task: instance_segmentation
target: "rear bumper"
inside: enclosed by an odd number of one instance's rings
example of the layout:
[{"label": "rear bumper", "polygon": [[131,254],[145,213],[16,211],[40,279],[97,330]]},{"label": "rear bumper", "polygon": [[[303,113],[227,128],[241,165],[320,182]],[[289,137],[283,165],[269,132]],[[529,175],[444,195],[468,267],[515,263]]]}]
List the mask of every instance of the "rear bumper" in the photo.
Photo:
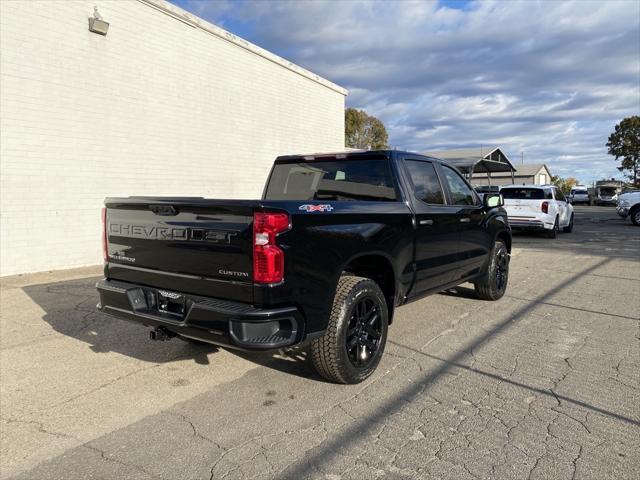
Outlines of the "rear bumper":
[{"label": "rear bumper", "polygon": [[574,197],[576,198],[570,198],[568,203],[577,204],[581,203],[588,204],[590,203],[590,199],[587,197]]},{"label": "rear bumper", "polygon": [[246,350],[265,350],[290,346],[301,342],[304,334],[304,320],[302,314],[296,307],[258,308],[248,304],[192,295],[184,294],[184,314],[177,314],[160,311],[155,305],[158,293],[179,294],[179,292],[170,292],[126,282],[104,279],[95,284],[101,298],[98,307],[102,312],[131,321],[154,327],[163,327],[178,335],[219,345]]},{"label": "rear bumper", "polygon": [[512,229],[519,230],[538,230],[553,229],[553,223],[546,224],[543,220],[535,218],[531,218],[509,217],[508,221]]}]

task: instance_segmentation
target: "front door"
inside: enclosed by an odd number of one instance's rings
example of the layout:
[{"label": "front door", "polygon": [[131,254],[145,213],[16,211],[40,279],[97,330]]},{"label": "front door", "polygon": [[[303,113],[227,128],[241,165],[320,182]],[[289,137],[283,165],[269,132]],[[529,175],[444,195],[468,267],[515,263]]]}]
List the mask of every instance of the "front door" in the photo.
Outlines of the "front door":
[{"label": "front door", "polygon": [[408,158],[403,161],[410,181],[411,198],[415,213],[415,229],[416,233],[415,246],[415,280],[414,287],[409,296],[416,296],[434,290],[453,281],[458,268],[458,244],[459,238],[456,211],[446,204],[444,190],[441,184],[434,164],[428,161]]},{"label": "front door", "polygon": [[486,262],[493,246],[493,239],[485,221],[486,213],[477,195],[473,189],[456,170],[444,164],[439,166],[448,192],[449,203],[454,208],[459,235],[459,244],[461,259],[455,280],[471,276],[479,273]]}]

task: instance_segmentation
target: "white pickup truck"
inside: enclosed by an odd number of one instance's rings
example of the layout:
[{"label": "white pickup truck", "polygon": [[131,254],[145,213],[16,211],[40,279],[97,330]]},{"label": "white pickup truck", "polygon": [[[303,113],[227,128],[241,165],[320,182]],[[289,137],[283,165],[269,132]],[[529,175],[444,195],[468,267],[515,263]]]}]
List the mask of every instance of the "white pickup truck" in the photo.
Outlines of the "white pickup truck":
[{"label": "white pickup truck", "polygon": [[512,229],[533,230],[543,231],[549,238],[555,238],[561,227],[565,233],[573,231],[574,219],[573,206],[567,202],[563,192],[553,185],[522,185],[520,186],[506,186],[501,188],[500,192],[504,200],[504,208],[507,212],[509,223]]},{"label": "white pickup truck", "polygon": [[618,201],[616,211],[622,218],[630,217],[633,224],[640,227],[640,191],[635,191],[633,192],[623,193],[618,196]]}]

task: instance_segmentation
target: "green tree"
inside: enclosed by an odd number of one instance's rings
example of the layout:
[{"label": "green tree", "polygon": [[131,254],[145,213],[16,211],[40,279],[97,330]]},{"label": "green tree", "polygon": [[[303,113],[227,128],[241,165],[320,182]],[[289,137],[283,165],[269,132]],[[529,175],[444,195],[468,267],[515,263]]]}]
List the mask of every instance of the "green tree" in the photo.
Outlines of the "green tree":
[{"label": "green tree", "polygon": [[633,181],[634,186],[640,186],[640,116],[632,116],[624,119],[616,125],[613,133],[609,136],[607,144],[609,154],[615,156],[616,160],[622,159],[620,166],[617,167],[620,172],[626,172],[627,177]]},{"label": "green tree", "polygon": [[578,180],[573,177],[564,178],[556,175],[552,175],[551,180],[552,184],[559,188],[565,195],[568,195],[573,187],[578,184]]},{"label": "green tree", "polygon": [[375,117],[368,115],[365,111],[352,108],[345,109],[345,140],[346,146],[351,148],[374,149],[384,149],[388,148],[388,135],[385,126],[380,120]]}]

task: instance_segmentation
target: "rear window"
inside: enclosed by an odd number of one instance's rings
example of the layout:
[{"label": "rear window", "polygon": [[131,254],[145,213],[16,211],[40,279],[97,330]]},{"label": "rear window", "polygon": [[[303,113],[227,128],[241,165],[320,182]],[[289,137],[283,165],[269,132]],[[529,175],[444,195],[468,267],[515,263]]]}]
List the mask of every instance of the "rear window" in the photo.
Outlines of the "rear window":
[{"label": "rear window", "polygon": [[369,160],[334,160],[276,164],[273,169],[265,195],[266,200],[328,200],[351,201],[355,200],[364,201],[395,201],[397,197],[388,160],[384,159],[373,159]]},{"label": "rear window", "polygon": [[582,195],[587,195],[588,193],[588,191],[586,190],[575,190],[574,189],[573,194]]},{"label": "rear window", "polygon": [[545,197],[543,189],[533,188],[504,188],[499,191],[505,199],[512,199],[535,200],[543,200]]}]

